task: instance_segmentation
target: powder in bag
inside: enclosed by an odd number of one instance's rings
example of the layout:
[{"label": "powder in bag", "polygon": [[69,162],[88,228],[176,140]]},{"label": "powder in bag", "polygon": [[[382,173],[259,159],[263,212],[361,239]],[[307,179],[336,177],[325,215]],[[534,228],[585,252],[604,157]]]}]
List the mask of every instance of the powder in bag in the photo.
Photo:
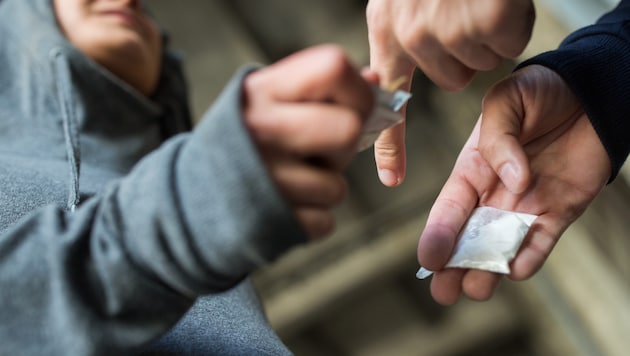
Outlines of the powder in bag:
[{"label": "powder in bag", "polygon": [[[503,274],[510,274],[509,264],[515,256],[537,215],[508,211],[490,207],[480,207],[475,209],[463,228],[451,258],[445,267],[478,269]],[[433,272],[421,267],[415,276],[420,279],[428,277]]]}]

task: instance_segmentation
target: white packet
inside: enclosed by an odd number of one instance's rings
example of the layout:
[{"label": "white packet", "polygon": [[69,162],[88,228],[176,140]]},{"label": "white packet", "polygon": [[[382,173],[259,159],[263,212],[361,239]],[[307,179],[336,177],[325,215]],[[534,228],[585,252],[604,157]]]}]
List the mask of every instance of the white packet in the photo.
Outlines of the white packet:
[{"label": "white packet", "polygon": [[[531,225],[537,217],[537,215],[513,212],[490,207],[480,207],[475,209],[463,228],[452,256],[445,267],[478,269],[503,274],[510,274],[509,264],[517,253]],[[431,275],[433,272],[421,267],[415,277],[423,279]]]},{"label": "white packet", "polygon": [[376,103],[374,109],[371,114],[367,119],[365,124],[363,133],[358,145],[358,151],[365,150],[373,144],[383,130],[393,126],[399,123],[403,120],[402,114],[398,112],[402,107],[411,97],[411,93],[402,90],[390,91],[374,86],[374,91]]}]

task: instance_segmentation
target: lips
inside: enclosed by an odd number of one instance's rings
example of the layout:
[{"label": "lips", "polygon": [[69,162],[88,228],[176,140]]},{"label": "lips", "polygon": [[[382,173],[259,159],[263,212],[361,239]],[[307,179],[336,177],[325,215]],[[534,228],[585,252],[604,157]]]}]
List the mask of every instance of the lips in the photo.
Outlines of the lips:
[{"label": "lips", "polygon": [[139,34],[143,37],[147,37],[151,31],[150,26],[147,19],[145,18],[143,13],[138,13],[132,9],[126,8],[112,9],[106,9],[98,11],[98,15],[108,20],[119,24],[130,29]]},{"label": "lips", "polygon": [[138,26],[139,22],[138,16],[132,11],[125,9],[112,9],[108,10],[103,10],[98,13],[105,16],[109,16],[117,18],[121,21],[129,25]]}]

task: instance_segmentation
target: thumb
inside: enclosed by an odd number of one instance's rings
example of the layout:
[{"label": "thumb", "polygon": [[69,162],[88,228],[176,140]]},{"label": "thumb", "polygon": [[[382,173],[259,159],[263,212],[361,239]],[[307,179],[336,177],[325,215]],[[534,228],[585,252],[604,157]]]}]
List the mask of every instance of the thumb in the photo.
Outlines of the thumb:
[{"label": "thumb", "polygon": [[527,188],[531,179],[531,174],[529,166],[529,161],[520,139],[522,131],[522,123],[525,117],[525,112],[522,97],[514,81],[510,77],[492,86],[484,98],[481,119],[481,123],[478,147],[481,155],[488,163],[509,191],[516,194],[524,192]]}]

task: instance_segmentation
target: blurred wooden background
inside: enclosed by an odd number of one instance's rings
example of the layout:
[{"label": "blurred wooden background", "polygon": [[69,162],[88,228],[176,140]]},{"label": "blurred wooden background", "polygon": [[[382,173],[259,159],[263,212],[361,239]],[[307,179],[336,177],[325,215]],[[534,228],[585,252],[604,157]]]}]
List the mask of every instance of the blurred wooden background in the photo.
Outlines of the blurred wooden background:
[{"label": "blurred wooden background", "polygon": [[[408,115],[408,178],[400,188],[392,189],[382,187],[377,178],[371,150],[361,153],[347,172],[352,194],[338,211],[338,231],[324,242],[298,248],[255,275],[270,320],[280,335],[297,355],[625,355],[629,352],[630,318],[630,222],[627,217],[630,204],[629,171],[606,189],[580,220],[566,232],[542,271],[529,281],[516,283],[504,281],[495,296],[488,302],[480,303],[463,300],[453,307],[441,307],[431,300],[428,290],[429,282],[416,280],[416,244],[427,214],[480,110],[480,101],[487,87],[511,71],[515,63],[507,63],[496,72],[479,74],[469,87],[459,93],[448,93],[436,88],[419,72],[416,77]],[[327,0],[311,1],[289,0],[190,0],[183,2],[152,0],[149,4],[156,17],[171,34],[172,45],[185,55],[192,92],[192,103],[197,118],[207,108],[238,67],[249,62],[270,63],[297,50],[320,43],[337,43],[345,48],[358,66],[368,65],[368,50],[364,14],[365,0]],[[593,21],[615,2],[607,0],[541,0],[537,3],[537,21],[533,39],[523,57],[554,48],[571,29]]]}]

